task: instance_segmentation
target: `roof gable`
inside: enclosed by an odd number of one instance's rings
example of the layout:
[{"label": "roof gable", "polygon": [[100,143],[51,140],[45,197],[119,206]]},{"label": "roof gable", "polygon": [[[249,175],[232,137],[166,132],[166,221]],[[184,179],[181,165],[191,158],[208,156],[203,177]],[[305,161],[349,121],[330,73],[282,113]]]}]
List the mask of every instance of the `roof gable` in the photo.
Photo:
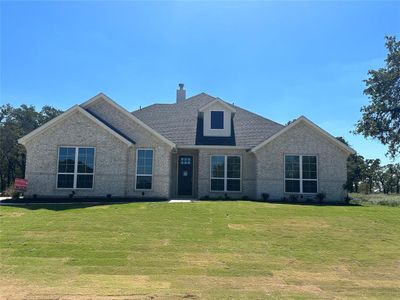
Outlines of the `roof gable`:
[{"label": "roof gable", "polygon": [[77,105],[75,105],[60,115],[44,124],[18,140],[19,143],[24,145],[27,142],[39,134],[45,131],[75,113],[80,113],[108,132],[116,137],[129,146],[133,145],[135,142],[127,138],[106,124],[96,117],[91,114],[81,107]]},{"label": "roof gable", "polygon": [[103,100],[104,100],[109,104],[121,112],[130,119],[137,123],[139,125],[147,130],[155,136],[167,144],[172,147],[175,147],[175,144],[167,138],[149,126],[144,122],[118,104],[109,97],[103,93],[99,93],[99,94],[93,97],[85,102],[81,104],[81,107],[86,108],[98,101]]},{"label": "roof gable", "polygon": [[338,140],[326,131],[321,128],[311,121],[304,116],[301,116],[293,122],[286,126],[276,133],[261,143],[251,149],[251,152],[255,152],[257,151],[280,136],[284,133],[290,130],[296,126],[301,123],[304,123],[316,131],[329,140],[334,144],[343,150],[349,153],[350,154],[354,154],[355,152],[353,149]]},{"label": "roof gable", "polygon": [[230,105],[218,98],[215,99],[215,100],[208,103],[199,109],[200,112],[204,112],[205,111],[209,108],[213,106],[213,105],[218,103],[219,104],[225,108],[233,113],[237,112],[235,111],[237,110]]}]

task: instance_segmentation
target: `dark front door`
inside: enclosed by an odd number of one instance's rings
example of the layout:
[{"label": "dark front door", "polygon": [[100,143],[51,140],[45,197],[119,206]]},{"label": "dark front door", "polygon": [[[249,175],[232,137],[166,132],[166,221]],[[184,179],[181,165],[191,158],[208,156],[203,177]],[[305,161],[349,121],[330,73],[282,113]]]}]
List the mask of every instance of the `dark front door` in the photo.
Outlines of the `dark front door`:
[{"label": "dark front door", "polygon": [[191,196],[192,194],[193,162],[193,157],[191,156],[179,156],[178,175],[178,195],[183,196]]}]

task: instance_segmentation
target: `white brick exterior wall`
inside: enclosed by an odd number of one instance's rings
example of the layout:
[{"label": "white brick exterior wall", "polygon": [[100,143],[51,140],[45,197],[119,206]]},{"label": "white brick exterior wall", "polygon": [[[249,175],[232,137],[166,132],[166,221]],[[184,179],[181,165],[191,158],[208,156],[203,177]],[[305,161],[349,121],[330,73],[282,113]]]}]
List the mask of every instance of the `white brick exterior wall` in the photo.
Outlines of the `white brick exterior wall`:
[{"label": "white brick exterior wall", "polygon": [[[326,201],[342,201],[345,195],[342,187],[346,180],[346,162],[348,154],[320,134],[315,130],[303,123],[299,124],[275,139],[256,152],[257,162],[256,168],[257,172],[257,197],[261,198],[263,193],[268,193],[272,199],[279,199],[285,196],[290,196],[284,193],[284,154],[316,155],[318,163],[318,191],[326,193]],[[311,196],[303,196],[306,198]]]}]

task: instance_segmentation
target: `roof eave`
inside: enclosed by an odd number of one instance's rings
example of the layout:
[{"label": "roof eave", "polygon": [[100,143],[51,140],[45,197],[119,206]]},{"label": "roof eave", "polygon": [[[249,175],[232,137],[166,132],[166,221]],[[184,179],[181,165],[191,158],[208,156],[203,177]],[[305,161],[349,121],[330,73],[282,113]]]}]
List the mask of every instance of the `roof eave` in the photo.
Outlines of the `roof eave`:
[{"label": "roof eave", "polygon": [[321,128],[317,125],[308,119],[304,116],[300,116],[300,117],[290,124],[286,126],[279,131],[256,146],[251,149],[251,152],[255,153],[256,152],[263,147],[281,135],[297,125],[302,122],[304,122],[316,130],[320,133],[327,138],[337,146],[350,154],[355,154],[356,152],[355,150],[341,142],[334,137],[329,133]]},{"label": "roof eave", "polygon": [[87,107],[91,104],[100,99],[104,99],[109,103],[115,108],[121,112],[130,119],[132,120],[144,128],[164,142],[172,148],[173,148],[177,145],[171,141],[149,126],[131,113],[117,103],[109,97],[103,93],[102,92],[97,95],[93,97],[81,104],[81,108],[82,107],[86,108]]},{"label": "roof eave", "polygon": [[66,118],[72,114],[77,112],[81,113],[85,116],[104,129],[111,134],[119,139],[127,145],[128,147],[133,145],[134,143],[128,140],[124,137],[119,134],[95,117],[78,105],[75,105],[62,114],[53,119],[41,126],[36,129],[30,133],[19,139],[18,138],[18,143],[25,145],[28,141],[32,139],[39,134],[45,131],[49,128],[55,125],[62,120]]}]

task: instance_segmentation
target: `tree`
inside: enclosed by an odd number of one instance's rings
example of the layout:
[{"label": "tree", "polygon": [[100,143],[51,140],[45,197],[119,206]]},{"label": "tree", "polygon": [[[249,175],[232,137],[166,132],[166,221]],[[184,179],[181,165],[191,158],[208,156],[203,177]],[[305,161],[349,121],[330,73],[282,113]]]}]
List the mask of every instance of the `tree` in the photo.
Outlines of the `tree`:
[{"label": "tree", "polygon": [[[364,157],[356,153],[350,155],[347,160],[347,180],[343,188],[352,193],[354,192],[357,193],[359,192],[359,186],[360,182],[364,179],[364,175],[365,165]],[[339,136],[335,138],[347,146],[350,146],[348,142],[344,138]]]},{"label": "tree", "polygon": [[400,42],[396,41],[396,37],[392,36],[386,36],[386,47],[388,51],[387,57],[385,60],[386,66],[377,70],[368,70],[369,78],[365,80],[366,88],[363,93],[370,98],[370,103],[361,108],[362,115],[361,119],[357,122],[354,133],[361,134],[365,137],[369,137],[377,139],[384,145],[388,146],[387,154],[394,159],[400,152]]},{"label": "tree", "polygon": [[379,186],[380,191],[386,194],[389,194],[389,192],[393,192],[394,188],[394,181],[395,179],[393,169],[393,165],[389,164],[390,165],[383,166],[377,169],[376,172],[376,176]]},{"label": "tree", "polygon": [[62,113],[62,111],[49,106],[44,106],[40,112],[36,111],[34,106],[21,105],[19,108],[15,108],[9,104],[0,106],[0,187],[2,191],[12,184],[16,177],[24,177],[26,155],[24,146],[18,144],[18,139]]},{"label": "tree", "polygon": [[359,191],[359,184],[364,180],[366,165],[363,157],[357,154],[353,154],[348,157],[347,164],[347,181],[344,188],[350,192],[353,192],[358,193]]},{"label": "tree", "polygon": [[394,188],[393,192],[398,193],[399,195],[400,191],[400,163],[396,163],[398,164],[393,164],[392,166],[394,177],[393,182],[394,180]]},{"label": "tree", "polygon": [[368,191],[366,192],[372,193],[373,191],[374,184],[378,179],[377,175],[377,171],[381,168],[380,163],[380,159],[366,159],[365,161],[364,176],[363,176],[365,181],[368,185]]},{"label": "tree", "polygon": [[341,142],[347,146],[350,146],[347,140],[344,140],[346,139],[340,136],[339,136],[335,138],[337,139],[337,140]]}]

